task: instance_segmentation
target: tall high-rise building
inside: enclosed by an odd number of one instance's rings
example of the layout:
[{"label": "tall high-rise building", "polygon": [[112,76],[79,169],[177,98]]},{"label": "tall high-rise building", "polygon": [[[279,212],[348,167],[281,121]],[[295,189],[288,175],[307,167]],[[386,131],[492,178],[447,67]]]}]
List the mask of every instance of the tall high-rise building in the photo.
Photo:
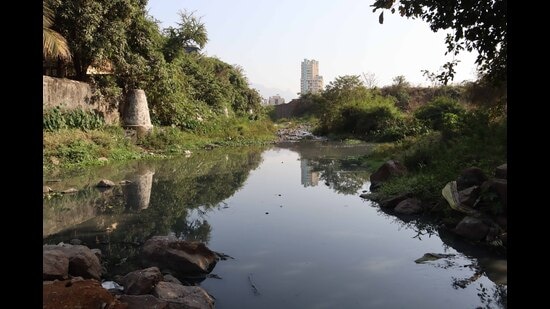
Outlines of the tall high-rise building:
[{"label": "tall high-rise building", "polygon": [[304,60],[301,64],[301,94],[312,93],[320,93],[323,89],[323,78],[319,74],[319,62],[315,60],[304,59]]}]

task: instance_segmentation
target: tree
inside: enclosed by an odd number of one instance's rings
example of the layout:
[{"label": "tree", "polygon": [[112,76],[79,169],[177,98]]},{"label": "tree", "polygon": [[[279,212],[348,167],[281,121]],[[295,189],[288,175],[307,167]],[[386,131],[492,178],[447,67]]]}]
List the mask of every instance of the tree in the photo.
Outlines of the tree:
[{"label": "tree", "polygon": [[358,98],[362,95],[366,93],[366,88],[361,80],[361,77],[358,75],[347,75],[336,77],[334,81],[332,81],[327,85],[323,96],[330,101],[339,101],[348,99],[353,98]]},{"label": "tree", "polygon": [[135,18],[144,11],[147,0],[80,0],[74,1],[52,0],[50,5],[55,13],[55,29],[66,38],[70,49],[73,54],[72,60],[76,75],[76,79],[85,81],[87,68],[95,61],[111,60],[116,57],[121,56],[127,46],[126,33]]},{"label": "tree", "polygon": [[362,74],[364,81],[365,86],[369,89],[373,89],[377,87],[378,81],[375,75],[375,73],[369,72],[363,72]]},{"label": "tree", "polygon": [[189,47],[193,44],[198,46],[201,50],[205,46],[208,41],[207,31],[204,23],[202,23],[201,18],[196,17],[193,12],[188,12],[186,10],[178,12],[181,20],[181,21],[177,23],[177,28],[169,27],[163,30],[168,39],[164,49],[164,53],[167,61],[170,61],[176,57],[179,52],[183,52],[185,47]]},{"label": "tree", "polygon": [[51,28],[53,24],[54,15],[53,12],[46,1],[43,1],[43,54],[44,58],[49,59],[55,60],[59,58],[66,60],[70,60],[71,54],[67,42],[63,36]]},{"label": "tree", "polygon": [[[379,9],[390,10],[392,14],[397,10],[401,16],[409,18],[419,18],[429,23],[432,31],[452,29],[454,31],[448,34],[445,41],[447,46],[446,54],[451,53],[456,56],[463,50],[476,50],[479,54],[476,63],[480,72],[495,83],[506,82],[507,66],[507,0],[501,0],[398,0],[375,0],[373,6],[373,12]],[[440,74],[440,80],[445,84],[454,78],[454,67],[458,62],[452,61],[444,65],[445,74]],[[380,13],[379,22],[383,23],[383,12]]]}]

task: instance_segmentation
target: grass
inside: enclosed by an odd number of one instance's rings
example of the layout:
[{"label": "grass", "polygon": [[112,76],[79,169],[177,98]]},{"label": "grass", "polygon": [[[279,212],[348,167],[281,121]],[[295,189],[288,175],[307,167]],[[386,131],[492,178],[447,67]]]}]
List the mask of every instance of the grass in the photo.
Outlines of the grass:
[{"label": "grass", "polygon": [[138,140],[127,137],[123,128],[112,126],[94,130],[64,129],[51,132],[45,131],[43,137],[43,171],[51,171],[62,168],[69,169],[105,164],[106,161],[99,158],[107,158],[109,162],[117,162],[150,157],[164,157],[183,153],[187,150],[203,149],[207,146],[236,146],[266,144],[275,140],[275,128],[272,122],[267,120],[251,121],[245,118],[223,119],[211,124],[206,132],[198,133],[187,132],[174,127],[154,127],[152,133]]}]

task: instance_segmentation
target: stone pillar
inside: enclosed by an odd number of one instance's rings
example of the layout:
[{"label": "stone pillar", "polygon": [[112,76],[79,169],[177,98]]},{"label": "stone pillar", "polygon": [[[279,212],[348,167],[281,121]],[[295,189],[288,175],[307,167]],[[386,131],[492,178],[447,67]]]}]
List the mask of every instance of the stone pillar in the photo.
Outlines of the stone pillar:
[{"label": "stone pillar", "polygon": [[150,199],[153,181],[154,170],[146,168],[140,168],[135,176],[131,178],[133,182],[123,187],[124,195],[125,196],[126,208],[137,211],[149,208]]},{"label": "stone pillar", "polygon": [[123,121],[123,127],[128,128],[135,129],[139,136],[149,132],[152,128],[148,106],[146,96],[144,90],[138,89],[133,89],[128,92],[127,97],[126,107],[124,108]]}]

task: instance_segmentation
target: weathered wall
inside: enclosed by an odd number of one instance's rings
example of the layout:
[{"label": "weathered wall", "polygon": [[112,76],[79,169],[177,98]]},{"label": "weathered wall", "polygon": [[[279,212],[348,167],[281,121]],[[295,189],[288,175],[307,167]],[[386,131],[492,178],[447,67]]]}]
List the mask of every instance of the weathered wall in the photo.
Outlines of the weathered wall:
[{"label": "weathered wall", "polygon": [[72,80],[52,77],[43,75],[43,109],[59,106],[64,109],[74,109],[95,110],[103,114],[107,124],[118,124],[120,118],[118,102],[109,102],[103,99],[94,98],[94,91],[93,87],[86,83]]},{"label": "weathered wall", "polygon": [[294,99],[289,102],[290,103],[275,105],[275,115],[276,119],[284,118],[297,117],[301,116],[308,112],[311,112],[314,107],[314,103],[310,100],[300,99]]}]

